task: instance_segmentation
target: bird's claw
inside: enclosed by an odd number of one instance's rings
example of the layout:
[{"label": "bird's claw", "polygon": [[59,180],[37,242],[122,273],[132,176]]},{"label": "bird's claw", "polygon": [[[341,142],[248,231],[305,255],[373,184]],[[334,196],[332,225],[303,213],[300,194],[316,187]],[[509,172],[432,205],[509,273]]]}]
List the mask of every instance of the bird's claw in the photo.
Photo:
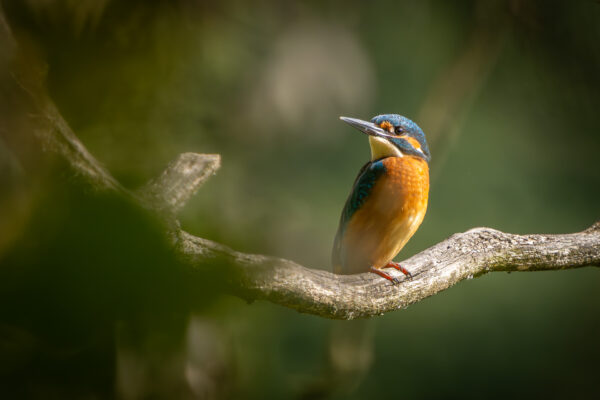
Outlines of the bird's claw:
[{"label": "bird's claw", "polygon": [[399,263],[394,262],[390,262],[383,268],[393,268],[402,272],[408,279],[412,280],[413,276],[406,268],[402,267]]},{"label": "bird's claw", "polygon": [[400,284],[401,281],[397,278],[390,275],[380,269],[374,267],[370,267],[370,272],[374,273],[388,280],[394,285]]}]

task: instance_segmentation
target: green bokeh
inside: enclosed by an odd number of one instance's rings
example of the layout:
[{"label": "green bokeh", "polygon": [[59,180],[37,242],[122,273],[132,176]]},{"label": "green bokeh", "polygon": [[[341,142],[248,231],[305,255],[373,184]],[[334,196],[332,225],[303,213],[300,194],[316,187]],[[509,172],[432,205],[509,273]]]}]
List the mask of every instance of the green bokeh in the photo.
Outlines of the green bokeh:
[{"label": "green bokeh", "polygon": [[[597,2],[524,1],[280,2],[112,1],[1,2],[17,38],[35,43],[48,61],[47,89],[70,125],[87,147],[124,184],[134,189],[160,173],[180,152],[221,153],[223,165],[184,209],[180,219],[185,230],[243,251],[284,257],[315,268],[329,269],[329,255],[340,212],[356,173],[369,156],[365,138],[337,120],[339,114],[366,119],[378,113],[396,112],[414,119],[424,128],[432,122],[420,112],[429,96],[474,39],[481,39],[484,50],[497,46],[495,59],[482,59],[487,68],[467,101],[452,90],[438,107],[459,108],[432,143],[432,180],[429,209],[423,225],[398,258],[406,258],[450,236],[479,225],[514,233],[560,233],[581,231],[600,218],[600,134],[600,7]],[[13,304],[25,292],[34,302],[3,306],[3,335],[17,340],[25,350],[6,350],[16,366],[5,369],[20,379],[33,376],[32,397],[40,397],[55,379],[63,383],[51,397],[77,397],[86,392],[109,398],[114,389],[117,340],[112,322],[127,322],[124,344],[142,351],[154,366],[179,351],[191,312],[214,324],[227,348],[226,398],[307,398],[316,382],[326,378],[330,321],[260,302],[249,305],[231,296],[219,296],[210,279],[177,287],[183,273],[162,237],[159,223],[123,200],[96,195],[59,166],[46,173],[30,168],[8,137],[0,145],[18,161],[2,163],[8,194],[24,185],[31,211],[11,246],[0,255],[3,276],[15,278],[15,284],[2,284]],[[509,397],[588,398],[598,392],[600,276],[596,268],[560,272],[493,274],[467,281],[405,310],[375,318],[374,361],[363,382],[349,393],[336,388],[335,398],[504,398]],[[82,370],[77,389],[69,390],[66,378],[27,369],[31,365],[52,369],[55,350],[65,343],[81,357],[64,356],[60,369],[70,375],[76,365],[101,366]],[[173,392],[164,376],[148,392],[159,398],[193,396],[182,387]],[[78,271],[79,260],[88,257],[91,276]],[[46,313],[29,305],[46,304]],[[1,131],[5,136],[28,133]]]}]

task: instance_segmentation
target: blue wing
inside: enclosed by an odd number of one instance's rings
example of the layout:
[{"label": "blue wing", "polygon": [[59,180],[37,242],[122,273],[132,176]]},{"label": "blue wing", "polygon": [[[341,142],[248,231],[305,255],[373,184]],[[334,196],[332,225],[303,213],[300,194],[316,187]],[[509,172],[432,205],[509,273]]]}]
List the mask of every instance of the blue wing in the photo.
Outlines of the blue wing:
[{"label": "blue wing", "polygon": [[338,230],[335,239],[332,254],[332,264],[336,273],[340,273],[343,267],[341,257],[341,248],[342,240],[346,226],[354,213],[362,207],[372,190],[379,177],[385,173],[386,169],[381,160],[373,162],[367,162],[360,170],[355,181],[351,192],[346,202],[341,215]]}]

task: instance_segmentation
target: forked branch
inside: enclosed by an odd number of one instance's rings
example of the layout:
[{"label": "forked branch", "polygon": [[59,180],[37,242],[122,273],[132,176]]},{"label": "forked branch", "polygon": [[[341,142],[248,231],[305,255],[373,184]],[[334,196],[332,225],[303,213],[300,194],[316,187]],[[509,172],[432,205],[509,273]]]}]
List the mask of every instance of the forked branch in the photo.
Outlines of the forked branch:
[{"label": "forked branch", "polygon": [[[448,288],[461,281],[493,271],[531,271],[565,269],[600,265],[600,222],[579,233],[556,235],[512,235],[488,228],[476,228],[464,233],[459,233],[401,263],[413,273],[413,280],[406,280],[401,273],[396,274],[402,282],[394,287],[384,279],[370,273],[342,276],[325,271],[307,268],[288,260],[261,255],[244,254],[217,243],[195,236],[180,229],[175,216],[177,212],[198,189],[220,166],[220,156],[185,153],[172,162],[162,175],[137,192],[127,190],[91,155],[70,128],[43,89],[43,78],[34,74],[23,76],[12,74],[13,83],[31,100],[31,113],[26,117],[38,142],[43,148],[64,158],[76,174],[82,177],[95,189],[119,192],[151,210],[165,220],[168,234],[178,255],[191,268],[201,274],[217,264],[230,266],[225,284],[231,292],[247,300],[265,300],[304,312],[335,319],[350,319],[376,315],[405,307]],[[11,32],[0,12],[0,35],[5,40],[14,41]]]},{"label": "forked branch", "polygon": [[304,312],[330,318],[349,319],[376,315],[405,307],[448,288],[461,281],[493,271],[533,271],[567,269],[588,266],[600,266],[600,222],[579,233],[556,235],[514,235],[487,228],[477,228],[457,234],[401,263],[413,273],[413,280],[406,280],[401,273],[396,274],[402,283],[395,286],[374,274],[338,275],[325,271],[307,268],[288,260],[267,256],[240,253],[225,246],[193,235],[180,229],[174,215],[196,191],[220,166],[220,156],[186,153],[179,156],[158,179],[151,181],[138,195],[125,191],[81,144],[53,105],[45,108],[45,112],[56,112],[44,120],[50,125],[38,131],[50,149],[58,151],[78,174],[84,176],[97,189],[120,190],[133,197],[143,206],[154,210],[170,224],[169,232],[177,252],[183,261],[200,273],[216,263],[230,265],[226,286],[235,294],[247,300],[265,300]]}]

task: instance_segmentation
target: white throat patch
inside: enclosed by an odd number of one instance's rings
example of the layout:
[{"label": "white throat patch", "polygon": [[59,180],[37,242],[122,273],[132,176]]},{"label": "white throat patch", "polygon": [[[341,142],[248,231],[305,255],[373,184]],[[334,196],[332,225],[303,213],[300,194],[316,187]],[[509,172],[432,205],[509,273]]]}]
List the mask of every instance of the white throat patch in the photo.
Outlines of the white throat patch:
[{"label": "white throat patch", "polygon": [[387,140],[383,138],[374,136],[369,136],[369,142],[371,150],[371,161],[373,161],[381,158],[393,156],[394,157],[403,157],[404,155],[397,147],[392,144]]}]

